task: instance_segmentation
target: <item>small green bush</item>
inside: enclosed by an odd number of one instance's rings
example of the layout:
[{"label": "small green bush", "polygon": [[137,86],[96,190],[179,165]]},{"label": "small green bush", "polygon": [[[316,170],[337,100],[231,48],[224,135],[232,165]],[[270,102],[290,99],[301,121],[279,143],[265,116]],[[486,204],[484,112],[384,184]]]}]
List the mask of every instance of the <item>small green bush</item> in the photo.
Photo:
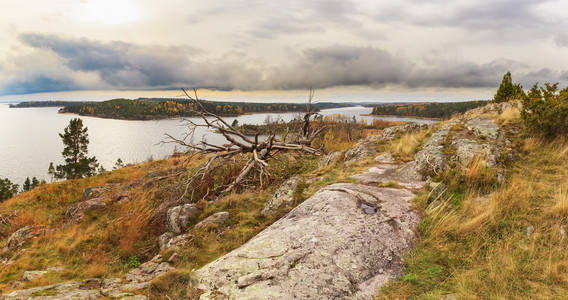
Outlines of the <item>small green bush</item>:
[{"label": "small green bush", "polygon": [[558,91],[558,83],[552,85],[547,83],[544,87],[540,87],[536,84],[532,87],[527,96],[523,101],[523,108],[521,112],[521,116],[525,124],[530,131],[540,134],[547,138],[553,138],[557,136],[567,136],[568,132],[568,87]]}]

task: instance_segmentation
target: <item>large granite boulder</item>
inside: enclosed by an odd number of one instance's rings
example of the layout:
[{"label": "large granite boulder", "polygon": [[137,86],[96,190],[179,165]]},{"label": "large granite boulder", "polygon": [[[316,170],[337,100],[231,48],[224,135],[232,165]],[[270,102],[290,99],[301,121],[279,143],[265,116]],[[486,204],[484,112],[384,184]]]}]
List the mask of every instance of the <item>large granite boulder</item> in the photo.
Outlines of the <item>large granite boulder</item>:
[{"label": "large granite boulder", "polygon": [[412,208],[410,201],[414,197],[413,193],[405,189],[383,188],[347,183],[340,183],[325,187],[241,247],[194,272],[200,288],[204,290],[203,299],[215,299],[219,296],[225,299],[369,299],[390,279],[403,274],[402,259],[405,253],[410,250],[417,237],[415,230],[420,217]]}]

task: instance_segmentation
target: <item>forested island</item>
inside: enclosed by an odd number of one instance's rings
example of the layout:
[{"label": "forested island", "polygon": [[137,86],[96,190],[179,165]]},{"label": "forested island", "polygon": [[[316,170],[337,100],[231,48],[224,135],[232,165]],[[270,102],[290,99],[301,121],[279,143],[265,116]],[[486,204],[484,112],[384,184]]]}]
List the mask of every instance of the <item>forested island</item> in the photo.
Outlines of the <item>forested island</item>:
[{"label": "forested island", "polygon": [[[9,106],[14,108],[31,107],[62,107],[59,112],[62,113],[71,113],[83,116],[91,116],[103,118],[134,120],[140,120],[161,119],[177,117],[185,117],[194,115],[195,108],[196,104],[190,100],[171,98],[139,98],[134,100],[128,99],[115,99],[98,102],[49,101],[42,101],[24,102]],[[207,111],[220,115],[240,115],[250,113],[273,112],[299,112],[306,111],[306,104],[294,103],[262,103],[240,102],[222,102],[202,100],[201,103]],[[347,107],[353,106],[352,104],[323,102],[314,104],[312,109],[318,111],[321,109]]]},{"label": "forested island", "polygon": [[477,101],[458,102],[438,103],[416,103],[394,104],[368,105],[373,108],[372,114],[375,115],[410,117],[432,118],[439,119],[447,119],[458,113],[463,113],[468,110],[488,104],[488,100],[481,100]]}]

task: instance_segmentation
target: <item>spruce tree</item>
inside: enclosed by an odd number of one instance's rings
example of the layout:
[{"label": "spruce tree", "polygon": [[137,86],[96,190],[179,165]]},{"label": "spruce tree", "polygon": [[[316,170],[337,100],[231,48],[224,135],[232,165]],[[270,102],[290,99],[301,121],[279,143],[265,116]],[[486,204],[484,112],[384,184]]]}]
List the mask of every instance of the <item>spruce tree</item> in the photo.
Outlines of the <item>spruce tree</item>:
[{"label": "spruce tree", "polygon": [[513,84],[511,74],[509,71],[503,77],[502,81],[497,92],[494,96],[494,102],[498,103],[505,102],[516,99],[517,100],[522,100],[526,97],[521,85],[519,84]]},{"label": "spruce tree", "polygon": [[91,176],[96,173],[98,166],[97,159],[94,157],[87,157],[89,140],[88,137],[88,128],[83,126],[82,120],[78,118],[73,118],[64,130],[64,134],[59,134],[63,141],[64,147],[62,154],[65,159],[66,164],[57,166],[55,177],[61,179],[72,179],[81,178],[87,176]]}]

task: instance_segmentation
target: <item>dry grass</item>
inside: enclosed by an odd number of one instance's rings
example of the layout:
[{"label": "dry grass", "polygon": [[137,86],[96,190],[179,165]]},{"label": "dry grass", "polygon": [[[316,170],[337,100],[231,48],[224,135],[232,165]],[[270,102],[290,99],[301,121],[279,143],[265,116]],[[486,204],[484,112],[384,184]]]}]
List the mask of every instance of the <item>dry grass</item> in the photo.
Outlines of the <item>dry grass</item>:
[{"label": "dry grass", "polygon": [[[450,181],[448,194],[440,206],[426,205],[424,196],[420,201],[426,215],[420,226],[422,240],[413,254],[406,260],[408,276],[388,286],[381,297],[387,299],[420,298],[438,298],[446,294],[452,294],[461,299],[524,299],[528,298],[557,299],[568,297],[568,260],[567,241],[565,231],[568,225],[568,194],[565,184],[557,185],[568,181],[568,141],[560,139],[549,143],[535,138],[526,138],[518,148],[521,152],[509,170],[509,175],[505,183],[498,187],[493,187],[493,193],[480,199],[479,179],[484,177],[474,161],[464,176],[469,185],[464,189],[458,189]],[[457,176],[450,176],[446,181],[456,180],[462,182]]]},{"label": "dry grass", "polygon": [[430,130],[422,130],[418,131],[410,132],[400,135],[402,136],[388,144],[387,150],[395,157],[402,161],[409,161],[413,159],[414,155],[419,149],[422,144],[430,133]]}]

